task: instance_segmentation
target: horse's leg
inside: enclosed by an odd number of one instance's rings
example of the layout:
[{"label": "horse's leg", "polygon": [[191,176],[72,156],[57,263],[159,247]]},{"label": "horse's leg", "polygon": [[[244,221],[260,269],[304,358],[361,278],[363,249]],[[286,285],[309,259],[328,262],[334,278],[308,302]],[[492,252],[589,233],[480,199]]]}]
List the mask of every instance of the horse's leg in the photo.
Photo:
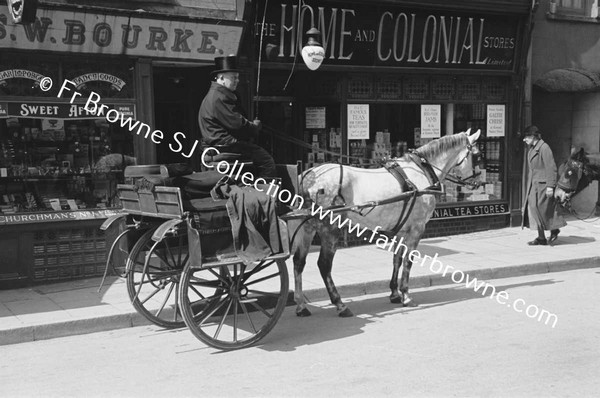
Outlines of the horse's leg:
[{"label": "horse's leg", "polygon": [[[403,262],[402,273],[400,283],[400,291],[402,298],[402,302],[403,306],[416,306],[416,304],[408,294],[409,286],[409,277],[413,262],[408,254]],[[408,248],[406,253],[409,253],[415,250],[425,229],[425,225],[412,227],[407,235],[406,244]]]},{"label": "horse's leg", "polygon": [[[309,221],[300,226],[301,230],[297,232],[294,238],[292,250],[293,254],[294,274],[295,281],[294,298],[297,305],[296,310],[296,315],[302,317],[309,316],[312,314],[306,305],[306,300],[303,293],[302,282],[302,275],[306,262],[306,258],[308,254],[312,240],[316,232],[312,221]],[[294,234],[300,224],[296,222],[291,222],[289,223],[291,234]]]},{"label": "horse's leg", "polygon": [[317,263],[322,277],[329,295],[331,302],[335,305],[340,317],[350,317],[354,315],[349,308],[344,305],[332,279],[331,273],[333,260],[335,254],[340,233],[339,229],[328,226],[322,225],[319,230],[319,234],[321,241],[321,248]]},{"label": "horse's leg", "polygon": [[407,256],[404,252],[405,248],[401,248],[393,255],[393,270],[392,275],[389,286],[391,291],[390,299],[391,303],[398,304],[402,304],[402,296],[398,290],[398,278],[399,270],[402,264],[403,256]]},{"label": "horse's leg", "polygon": [[[412,306],[414,304],[408,294],[408,283],[412,262],[409,255],[417,246],[424,231],[424,228],[418,227],[413,227],[408,230],[406,234],[403,235],[404,238],[400,250],[394,253],[393,262],[393,270],[392,277],[390,281],[390,291],[391,289],[390,302],[397,304],[402,304],[405,306]],[[402,266],[402,274],[400,282],[400,288],[398,291],[398,277],[400,266]]]}]

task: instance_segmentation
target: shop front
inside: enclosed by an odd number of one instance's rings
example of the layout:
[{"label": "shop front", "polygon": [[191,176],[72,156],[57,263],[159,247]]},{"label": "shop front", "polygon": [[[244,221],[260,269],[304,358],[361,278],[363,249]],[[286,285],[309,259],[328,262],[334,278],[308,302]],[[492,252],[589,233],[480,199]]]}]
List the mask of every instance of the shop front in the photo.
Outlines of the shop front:
[{"label": "shop front", "polygon": [[[261,119],[283,134],[303,141],[307,145],[274,141],[281,163],[301,158],[307,167],[333,161],[364,167],[376,167],[383,158],[397,157],[434,139],[468,130],[482,132],[479,145],[483,158],[477,169],[482,186],[474,191],[448,182],[426,232],[426,237],[508,226],[519,208],[520,166],[513,167],[519,153],[511,149],[518,140],[521,67],[525,26],[529,18],[527,2],[513,2],[509,5],[489,2],[476,2],[478,7],[470,9],[467,3],[459,5],[407,2],[307,2],[300,8],[293,0],[268,5],[264,25],[257,24],[255,40],[261,52],[257,69],[260,79],[256,99]],[[315,72],[307,69],[295,52],[307,42],[305,32],[313,26],[321,32],[319,39],[325,51],[322,65]]]},{"label": "shop front", "polygon": [[[191,148],[197,133],[195,123],[170,125],[167,115],[173,111],[165,108],[162,101],[168,97],[185,97],[194,87],[159,86],[156,98],[154,80],[158,72],[179,78],[172,68],[209,70],[216,55],[237,53],[243,30],[243,23],[235,20],[237,13],[230,15],[231,20],[184,17],[174,7],[170,15],[92,6],[84,7],[58,3],[46,6],[41,3],[35,23],[24,25],[13,24],[6,6],[0,6],[0,192],[0,283],[4,286],[16,286],[16,281],[37,282],[100,275],[104,270],[108,248],[114,237],[106,235],[98,228],[107,217],[119,211],[120,205],[116,192],[116,184],[124,182],[123,169],[130,164],[151,164],[160,161],[187,161],[184,150],[172,150],[166,155],[163,147],[177,148],[175,137],[182,148]],[[95,94],[106,107],[104,113],[93,112],[86,104]],[[164,143],[158,144],[147,133],[159,131]]]}]

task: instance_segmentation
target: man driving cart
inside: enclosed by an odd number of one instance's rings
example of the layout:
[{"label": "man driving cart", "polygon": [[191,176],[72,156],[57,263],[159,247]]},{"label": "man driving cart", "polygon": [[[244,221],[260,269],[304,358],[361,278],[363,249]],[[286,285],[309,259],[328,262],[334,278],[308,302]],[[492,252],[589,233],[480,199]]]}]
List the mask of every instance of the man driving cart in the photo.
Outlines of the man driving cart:
[{"label": "man driving cart", "polygon": [[271,155],[263,148],[251,141],[259,132],[262,126],[260,120],[249,121],[245,116],[235,91],[239,82],[239,75],[241,71],[237,68],[237,57],[233,56],[215,57],[216,70],[212,72],[213,80],[209,90],[200,107],[198,118],[203,143],[209,146],[218,147],[219,151],[226,152],[240,153],[244,157],[251,160],[256,170],[255,177],[272,178],[277,177],[275,163]]}]

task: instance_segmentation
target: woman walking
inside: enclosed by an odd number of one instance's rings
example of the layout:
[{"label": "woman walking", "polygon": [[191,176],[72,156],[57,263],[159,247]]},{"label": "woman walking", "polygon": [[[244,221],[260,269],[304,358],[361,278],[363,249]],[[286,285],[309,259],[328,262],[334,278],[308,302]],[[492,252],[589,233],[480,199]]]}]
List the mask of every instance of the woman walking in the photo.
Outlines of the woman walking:
[{"label": "woman walking", "polygon": [[[557,238],[561,228],[566,225],[564,218],[557,214],[557,204],[553,196],[557,178],[557,170],[552,151],[547,143],[542,140],[540,130],[533,125],[526,128],[523,141],[528,145],[529,149],[527,154],[528,176],[522,209],[523,217],[522,227],[526,226],[538,232],[538,237],[532,241],[528,242],[529,245],[551,245]],[[546,239],[544,231],[551,231],[550,236]]]}]

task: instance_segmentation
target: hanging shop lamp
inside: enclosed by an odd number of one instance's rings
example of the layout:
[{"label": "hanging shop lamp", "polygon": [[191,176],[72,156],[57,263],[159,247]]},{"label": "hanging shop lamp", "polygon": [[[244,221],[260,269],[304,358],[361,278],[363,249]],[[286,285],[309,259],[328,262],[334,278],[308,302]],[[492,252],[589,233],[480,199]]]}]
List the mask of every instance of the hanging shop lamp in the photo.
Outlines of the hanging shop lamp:
[{"label": "hanging shop lamp", "polygon": [[325,56],[325,51],[324,49],[317,40],[317,38],[320,34],[319,30],[313,27],[306,33],[308,38],[307,43],[302,49],[301,53],[304,61],[307,67],[311,70],[317,70],[320,66]]},{"label": "hanging shop lamp", "polygon": [[15,24],[27,24],[35,22],[36,17],[36,13],[38,5],[38,0],[8,0],[7,5],[11,16]]}]

